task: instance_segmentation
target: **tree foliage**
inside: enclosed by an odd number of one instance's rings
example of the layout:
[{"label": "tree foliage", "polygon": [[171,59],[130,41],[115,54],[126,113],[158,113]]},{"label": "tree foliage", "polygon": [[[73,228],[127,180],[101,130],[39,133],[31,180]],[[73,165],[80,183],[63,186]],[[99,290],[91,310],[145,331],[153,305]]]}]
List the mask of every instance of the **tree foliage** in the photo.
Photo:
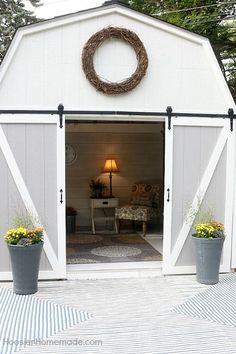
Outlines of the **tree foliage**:
[{"label": "tree foliage", "polygon": [[[180,0],[126,0],[125,2],[135,9],[142,12],[153,15],[159,18],[209,38],[222,70],[228,82],[231,91],[236,101],[236,21],[235,17],[236,11],[236,1],[228,0]],[[225,21],[231,18],[234,18],[234,20]]]},{"label": "tree foliage", "polygon": [[[0,0],[0,63],[12,39],[14,33],[17,28],[21,26],[37,22],[38,20],[32,11],[26,10],[25,6],[22,0]],[[36,7],[41,5],[40,0],[29,0],[32,5]]]}]

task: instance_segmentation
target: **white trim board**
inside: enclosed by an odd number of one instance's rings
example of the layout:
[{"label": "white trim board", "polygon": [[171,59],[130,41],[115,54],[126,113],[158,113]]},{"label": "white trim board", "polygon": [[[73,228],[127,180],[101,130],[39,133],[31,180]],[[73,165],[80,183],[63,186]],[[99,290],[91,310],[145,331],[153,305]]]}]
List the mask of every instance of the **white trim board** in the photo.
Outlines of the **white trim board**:
[{"label": "white trim board", "polygon": [[91,264],[87,264],[67,265],[67,280],[93,279],[131,278],[155,277],[162,276],[162,261],[154,261],[152,262],[131,262],[109,263]]},{"label": "white trim board", "polygon": [[50,115],[22,114],[0,114],[0,124],[9,124],[13,123],[18,124],[23,124],[27,123],[34,124],[57,124],[59,117],[58,115]]},{"label": "white trim board", "polygon": [[[52,270],[48,271],[39,271],[39,280],[53,280],[66,279],[66,276],[62,277],[61,275],[56,272]],[[7,272],[2,272],[0,273],[1,275],[0,286],[2,281],[12,281],[13,279],[11,270]]]},{"label": "white trim board", "polygon": [[91,264],[67,264],[67,271],[71,271],[90,270],[120,270],[141,269],[152,269],[161,268],[162,264],[162,261],[144,261],[142,262],[119,262],[107,263],[103,263],[95,264],[97,263]]}]

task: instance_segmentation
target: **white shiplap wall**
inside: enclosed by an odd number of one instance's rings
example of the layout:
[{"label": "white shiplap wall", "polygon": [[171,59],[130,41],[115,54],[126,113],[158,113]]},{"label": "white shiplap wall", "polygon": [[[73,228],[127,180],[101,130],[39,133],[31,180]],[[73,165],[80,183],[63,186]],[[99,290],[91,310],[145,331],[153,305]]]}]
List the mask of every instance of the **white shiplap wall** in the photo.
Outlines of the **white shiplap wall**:
[{"label": "white shiplap wall", "polygon": [[66,131],[66,142],[72,144],[77,152],[77,160],[71,165],[67,165],[66,171],[67,201],[67,205],[72,206],[78,210],[77,224],[82,229],[89,228],[91,224],[90,219],[90,196],[89,183],[92,178],[99,178],[109,186],[109,175],[101,172],[106,158],[116,158],[120,172],[113,175],[113,194],[120,199],[120,205],[127,203],[129,200],[131,187],[134,182],[144,180],[161,180],[163,173],[163,138],[161,132],[162,128],[162,123],[152,124],[98,124],[94,123],[86,124],[76,124],[67,124]]}]

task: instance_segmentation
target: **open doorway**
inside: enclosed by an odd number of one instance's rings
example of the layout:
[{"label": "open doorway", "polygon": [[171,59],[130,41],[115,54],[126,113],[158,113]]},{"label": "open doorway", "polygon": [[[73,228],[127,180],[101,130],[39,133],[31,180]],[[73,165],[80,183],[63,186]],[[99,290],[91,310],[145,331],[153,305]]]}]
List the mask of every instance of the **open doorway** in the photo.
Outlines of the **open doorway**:
[{"label": "open doorway", "polygon": [[[85,122],[77,120],[66,120],[66,184],[67,206],[67,264],[83,264],[137,262],[145,262],[162,261],[163,227],[163,197],[165,144],[164,139],[164,121],[148,123],[144,122]],[[157,213],[147,223],[147,230],[144,237],[143,232],[143,223],[138,220],[123,219],[118,233],[115,227],[115,209],[130,204],[132,195],[132,187],[141,183],[159,187],[159,200]],[[118,171],[112,173],[112,199],[110,188],[110,175],[104,168],[106,160],[112,160],[116,162]],[[91,185],[98,181],[104,187],[99,195],[95,195]]]}]

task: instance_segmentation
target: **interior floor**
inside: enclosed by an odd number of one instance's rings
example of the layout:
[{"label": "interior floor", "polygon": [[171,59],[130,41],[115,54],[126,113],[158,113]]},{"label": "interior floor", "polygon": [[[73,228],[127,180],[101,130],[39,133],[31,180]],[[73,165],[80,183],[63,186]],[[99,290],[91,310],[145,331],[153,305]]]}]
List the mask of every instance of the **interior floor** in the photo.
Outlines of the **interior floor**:
[{"label": "interior floor", "polygon": [[151,232],[146,234],[145,239],[149,244],[161,254],[163,254],[163,233],[161,232],[155,233],[157,232]]},{"label": "interior floor", "polygon": [[132,262],[162,261],[162,244],[163,242],[161,233],[153,232],[148,233],[144,238],[139,231],[129,230],[122,230],[122,233],[117,234],[112,231],[106,230],[108,231],[100,231],[95,234],[88,232],[78,232],[71,234],[67,234],[67,264],[80,264],[103,263]]}]

